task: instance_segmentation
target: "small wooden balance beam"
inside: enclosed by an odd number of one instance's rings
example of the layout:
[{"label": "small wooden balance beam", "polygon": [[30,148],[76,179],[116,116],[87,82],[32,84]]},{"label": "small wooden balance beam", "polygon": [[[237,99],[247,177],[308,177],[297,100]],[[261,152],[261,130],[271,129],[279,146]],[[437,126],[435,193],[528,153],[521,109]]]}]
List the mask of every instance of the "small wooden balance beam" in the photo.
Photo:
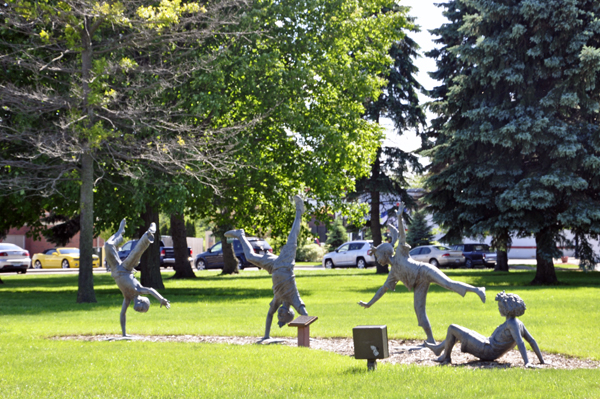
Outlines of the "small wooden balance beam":
[{"label": "small wooden balance beam", "polygon": [[319,318],[315,316],[300,316],[288,324],[288,326],[293,327],[298,327],[298,347],[310,347],[310,337],[309,326]]}]

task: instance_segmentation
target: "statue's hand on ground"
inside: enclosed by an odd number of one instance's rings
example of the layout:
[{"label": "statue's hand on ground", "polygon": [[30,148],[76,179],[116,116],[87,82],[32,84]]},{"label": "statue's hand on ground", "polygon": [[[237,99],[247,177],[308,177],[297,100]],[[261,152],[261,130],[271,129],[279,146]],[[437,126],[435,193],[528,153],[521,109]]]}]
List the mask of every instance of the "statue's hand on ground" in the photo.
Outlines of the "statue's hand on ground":
[{"label": "statue's hand on ground", "polygon": [[170,302],[167,300],[163,298],[161,301],[160,307],[161,306],[162,308],[163,304],[168,310],[170,307]]},{"label": "statue's hand on ground", "polygon": [[359,301],[358,304],[363,307],[365,308],[369,308],[371,305],[365,302],[361,301]]},{"label": "statue's hand on ground", "polygon": [[539,366],[535,365],[531,363],[528,363],[523,367],[528,368],[532,368],[536,369],[541,367]]}]

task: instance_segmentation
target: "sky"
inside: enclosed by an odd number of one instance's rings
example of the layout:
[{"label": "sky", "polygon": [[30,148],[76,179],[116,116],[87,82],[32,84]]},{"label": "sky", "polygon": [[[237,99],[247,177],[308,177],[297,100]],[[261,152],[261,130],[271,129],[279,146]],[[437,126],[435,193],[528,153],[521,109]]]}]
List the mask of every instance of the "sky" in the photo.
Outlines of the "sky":
[{"label": "sky", "polygon": [[[448,22],[446,18],[442,15],[442,10],[433,3],[443,3],[445,0],[400,0],[400,4],[411,7],[409,15],[416,18],[416,24],[420,26],[421,31],[418,33],[410,33],[409,36],[419,44],[421,54],[435,48],[434,37],[428,31],[439,27],[444,23]],[[393,146],[401,148],[405,151],[412,151],[418,149],[420,145],[420,141],[413,132],[405,132],[402,136],[398,136],[393,130],[390,120],[381,122],[387,129],[386,139],[384,143],[385,146]],[[427,73],[436,70],[435,60],[422,56],[414,61],[419,71],[417,75],[417,80],[425,89],[430,90],[440,83],[429,77]],[[426,96],[421,96],[421,101],[425,102],[429,100]]]}]

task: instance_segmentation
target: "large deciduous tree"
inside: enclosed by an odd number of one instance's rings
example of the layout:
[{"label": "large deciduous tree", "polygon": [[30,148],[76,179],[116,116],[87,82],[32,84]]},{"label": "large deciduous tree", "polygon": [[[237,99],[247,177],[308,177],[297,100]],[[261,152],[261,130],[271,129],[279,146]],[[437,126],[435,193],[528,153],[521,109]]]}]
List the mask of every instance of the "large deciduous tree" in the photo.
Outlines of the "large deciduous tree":
[{"label": "large deciduous tree", "polygon": [[450,10],[464,10],[464,15],[453,21],[454,27],[447,27],[447,45],[454,67],[447,72],[439,72],[445,79],[444,97],[436,105],[436,110],[447,118],[437,126],[438,142],[432,151],[434,174],[427,180],[431,191],[428,199],[436,221],[449,230],[449,235],[458,237],[464,233],[502,235],[510,231],[535,236],[537,248],[537,272],[532,284],[555,284],[557,280],[552,259],[560,254],[555,244],[561,231],[569,228],[586,236],[600,234],[600,141],[598,113],[600,106],[600,25],[598,21],[600,3],[593,1],[548,2],[525,0],[509,0],[498,2],[479,0],[466,0],[452,4],[465,5]]},{"label": "large deciduous tree", "polygon": [[[406,23],[403,12],[380,13],[381,9],[392,8],[392,1],[366,0],[356,2],[317,0],[259,1],[248,19],[254,30],[267,33],[254,36],[251,41],[238,41],[230,48],[232,55],[244,60],[244,65],[250,65],[241,74],[238,62],[223,66],[223,90],[232,90],[232,96],[246,105],[239,112],[249,116],[266,113],[266,117],[254,125],[239,143],[244,149],[237,155],[236,162],[250,167],[238,169],[220,181],[220,194],[205,189],[193,197],[198,201],[192,208],[213,222],[219,236],[232,227],[243,228],[252,234],[269,232],[273,236],[286,236],[295,215],[289,201],[293,194],[303,193],[316,201],[309,204],[309,213],[317,213],[323,219],[330,217],[334,210],[344,208],[344,194],[354,188],[355,180],[364,174],[371,163],[381,135],[379,127],[363,118],[365,98],[378,98],[383,82],[382,74],[391,61],[388,51],[394,41],[400,40],[400,30]],[[235,260],[226,245],[224,273],[235,272]],[[203,84],[203,78],[198,76],[198,85]]]},{"label": "large deciduous tree", "polygon": [[[80,263],[78,302],[95,302],[92,273],[94,184],[109,170],[134,179],[142,177],[148,169],[154,169],[166,174],[186,175],[210,185],[215,172],[225,172],[228,157],[234,145],[236,133],[252,124],[251,120],[233,119],[219,125],[209,123],[210,115],[194,113],[175,93],[196,71],[213,72],[212,62],[226,46],[228,35],[223,29],[237,24],[249,4],[244,0],[229,0],[208,4],[164,0],[157,7],[142,1],[100,2],[78,0],[28,2],[19,0],[9,0],[2,6],[1,47],[0,65],[4,71],[0,80],[0,96],[3,114],[0,120],[0,146],[3,192],[31,193],[40,196],[50,196],[60,191],[62,181],[69,180],[79,182],[79,215],[81,220]],[[239,41],[247,33],[238,28],[232,35]],[[222,37],[225,45],[214,45],[215,37]],[[197,57],[197,47],[203,48],[203,57]]]}]

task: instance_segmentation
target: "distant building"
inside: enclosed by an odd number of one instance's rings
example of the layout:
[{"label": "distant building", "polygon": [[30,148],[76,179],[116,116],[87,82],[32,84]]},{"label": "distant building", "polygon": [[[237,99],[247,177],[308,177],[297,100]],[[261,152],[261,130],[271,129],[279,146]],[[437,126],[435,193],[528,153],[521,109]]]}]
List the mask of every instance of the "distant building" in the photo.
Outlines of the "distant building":
[{"label": "distant building", "polygon": [[[31,255],[42,252],[47,249],[56,247],[58,246],[47,241],[43,236],[39,239],[35,240],[27,235],[30,230],[30,228],[26,226],[19,228],[14,228],[10,229],[5,239],[0,239],[0,242],[12,243],[27,250]],[[80,235],[78,232],[68,243],[65,247],[74,247],[79,248],[80,240]],[[102,238],[98,237],[94,239],[94,247],[99,248],[103,247],[104,241]]]}]

